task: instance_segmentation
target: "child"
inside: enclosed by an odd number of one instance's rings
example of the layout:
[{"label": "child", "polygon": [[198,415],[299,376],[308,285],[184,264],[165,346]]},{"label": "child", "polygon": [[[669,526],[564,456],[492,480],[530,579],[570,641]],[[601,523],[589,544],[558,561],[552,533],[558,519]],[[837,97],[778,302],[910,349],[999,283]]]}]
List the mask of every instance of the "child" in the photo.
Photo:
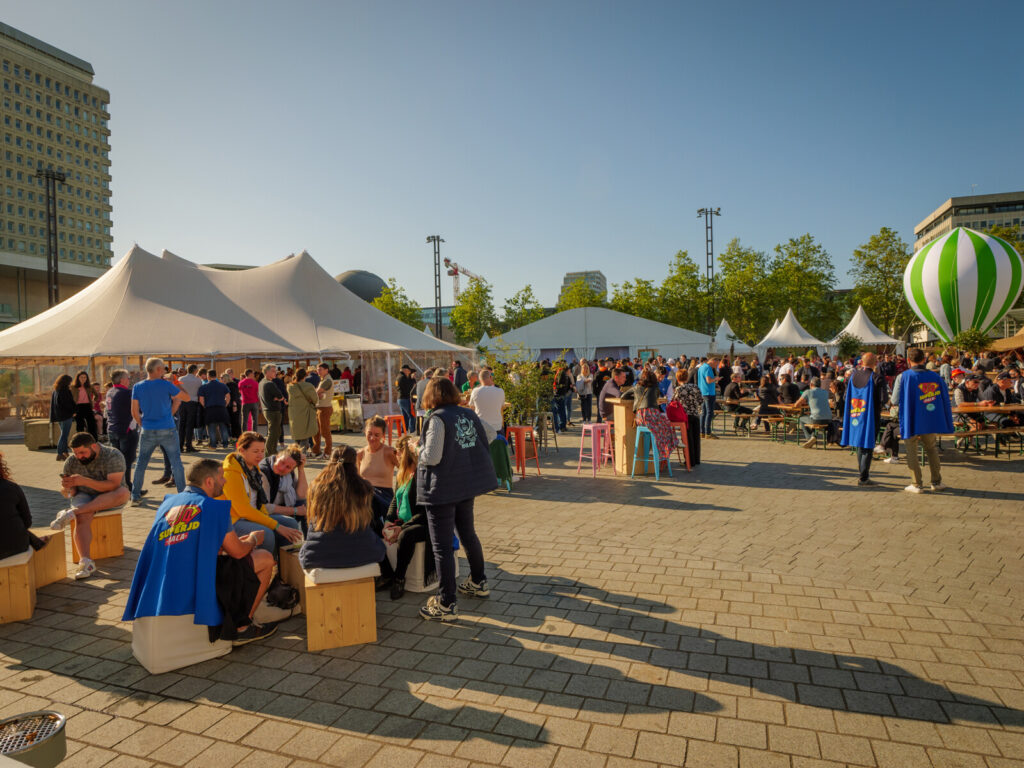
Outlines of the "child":
[{"label": "child", "polygon": [[[387,543],[397,543],[396,565],[393,571],[387,558],[381,563],[385,577],[392,580],[390,592],[391,599],[400,599],[404,594],[405,575],[417,543],[429,541],[425,507],[416,503],[417,487],[416,482],[417,448],[411,435],[403,435],[397,442],[397,462],[396,491],[387,514],[383,535]],[[428,546],[425,550],[425,581],[429,581],[429,575],[435,571],[432,548]]]},{"label": "child", "polygon": [[303,569],[324,568],[349,568],[379,562],[384,559],[386,552],[385,544],[371,526],[371,510],[372,486],[360,477],[355,464],[345,461],[344,449],[338,447],[332,454],[330,461],[311,485],[307,501],[308,536],[299,551],[299,559]]}]

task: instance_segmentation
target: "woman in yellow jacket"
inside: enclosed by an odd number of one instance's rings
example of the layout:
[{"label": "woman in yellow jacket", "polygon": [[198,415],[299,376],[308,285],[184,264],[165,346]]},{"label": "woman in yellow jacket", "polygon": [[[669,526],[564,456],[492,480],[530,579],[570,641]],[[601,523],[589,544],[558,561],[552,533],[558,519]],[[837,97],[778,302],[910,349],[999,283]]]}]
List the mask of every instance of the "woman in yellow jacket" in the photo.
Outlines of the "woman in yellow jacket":
[{"label": "woman in yellow jacket", "polygon": [[276,554],[278,545],[302,541],[302,535],[298,522],[289,514],[294,514],[294,508],[268,503],[267,494],[259,464],[265,456],[265,437],[257,432],[245,431],[237,440],[235,452],[228,454],[223,463],[225,482],[223,493],[219,498],[231,501],[231,518],[235,532],[240,536],[256,531],[262,531],[264,535],[261,547]]}]

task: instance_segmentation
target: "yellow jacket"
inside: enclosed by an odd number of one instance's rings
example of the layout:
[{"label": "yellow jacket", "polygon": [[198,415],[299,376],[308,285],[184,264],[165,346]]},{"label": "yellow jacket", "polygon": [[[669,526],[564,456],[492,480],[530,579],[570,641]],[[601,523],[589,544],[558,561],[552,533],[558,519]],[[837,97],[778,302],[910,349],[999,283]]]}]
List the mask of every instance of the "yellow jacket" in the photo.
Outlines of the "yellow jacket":
[{"label": "yellow jacket", "polygon": [[240,519],[245,519],[274,530],[278,528],[279,523],[269,516],[265,506],[258,508],[254,507],[251,501],[248,481],[241,468],[236,454],[232,453],[227,455],[223,462],[224,473],[226,482],[220,499],[231,501],[231,520],[233,524]]}]

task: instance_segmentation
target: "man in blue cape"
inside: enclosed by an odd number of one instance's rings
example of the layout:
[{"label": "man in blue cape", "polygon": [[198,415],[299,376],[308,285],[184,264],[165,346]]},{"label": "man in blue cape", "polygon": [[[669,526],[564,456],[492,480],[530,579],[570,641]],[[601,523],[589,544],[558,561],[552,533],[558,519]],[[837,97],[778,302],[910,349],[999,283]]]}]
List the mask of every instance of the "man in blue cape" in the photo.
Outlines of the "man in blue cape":
[{"label": "man in blue cape", "polygon": [[886,388],[885,379],[876,371],[877,359],[875,353],[867,352],[861,358],[859,368],[855,370],[849,379],[845,395],[845,404],[841,445],[858,448],[859,478],[858,485],[864,486],[876,485],[875,481],[870,480],[869,474],[878,433],[882,407],[885,400]]},{"label": "man in blue cape", "polygon": [[918,453],[918,444],[922,445],[928,458],[932,491],[946,490],[942,482],[940,460],[936,445],[938,435],[954,433],[949,392],[944,381],[936,372],[925,369],[926,356],[923,350],[915,348],[908,352],[907,359],[911,367],[899,374],[894,386],[893,401],[898,404],[901,438],[905,443],[907,463],[914,482],[904,489],[909,492],[920,493],[924,491],[922,475]]}]

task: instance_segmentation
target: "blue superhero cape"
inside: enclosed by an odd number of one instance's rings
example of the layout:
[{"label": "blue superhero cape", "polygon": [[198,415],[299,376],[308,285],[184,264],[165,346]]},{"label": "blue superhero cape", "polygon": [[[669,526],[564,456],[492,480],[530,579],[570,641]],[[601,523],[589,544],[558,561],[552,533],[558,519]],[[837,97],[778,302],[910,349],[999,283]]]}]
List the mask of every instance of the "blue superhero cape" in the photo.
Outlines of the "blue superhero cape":
[{"label": "blue superhero cape", "polygon": [[232,529],[230,518],[231,502],[214,500],[190,486],[183,493],[166,496],[157,512],[137,563],[123,619],[128,621],[147,616],[171,616],[195,614],[195,624],[213,626],[222,625],[223,619],[216,597],[216,571],[217,557],[226,533]]},{"label": "blue superhero cape", "polygon": [[901,439],[924,434],[950,434],[954,432],[949,393],[946,384],[938,374],[932,371],[911,368],[902,373],[899,403],[899,414]]},{"label": "blue superhero cape", "polygon": [[869,376],[866,387],[853,387],[851,376],[847,385],[841,445],[869,449],[875,447],[878,414],[875,413],[874,378]]}]

